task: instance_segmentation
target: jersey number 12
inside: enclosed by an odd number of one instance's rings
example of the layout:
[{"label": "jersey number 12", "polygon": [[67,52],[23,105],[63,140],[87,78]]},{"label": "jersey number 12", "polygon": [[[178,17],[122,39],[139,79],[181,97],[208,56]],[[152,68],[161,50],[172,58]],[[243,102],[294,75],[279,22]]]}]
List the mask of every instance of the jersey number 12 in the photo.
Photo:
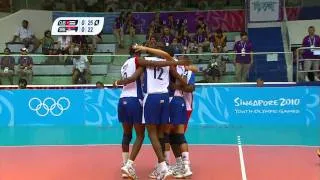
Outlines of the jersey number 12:
[{"label": "jersey number 12", "polygon": [[155,67],[154,70],[154,79],[163,80],[162,76],[164,71],[164,69],[160,67]]}]

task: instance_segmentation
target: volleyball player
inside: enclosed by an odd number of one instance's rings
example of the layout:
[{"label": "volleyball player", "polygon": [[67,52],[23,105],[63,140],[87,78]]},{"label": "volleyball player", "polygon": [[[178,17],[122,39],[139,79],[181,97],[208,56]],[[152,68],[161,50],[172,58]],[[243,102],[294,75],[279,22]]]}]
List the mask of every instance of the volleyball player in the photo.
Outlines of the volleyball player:
[{"label": "volleyball player", "polygon": [[[185,125],[185,130],[186,132],[187,128],[190,118],[192,114],[193,106],[193,92],[184,92],[183,96],[186,102],[187,114],[187,123]],[[186,74],[185,74],[187,78],[188,85],[193,87],[194,90],[195,88],[195,75],[194,73],[198,71],[197,67],[193,66],[187,66],[185,67],[186,71]]]},{"label": "volleyball player", "polygon": [[171,89],[170,112],[170,122],[171,126],[167,130],[165,134],[166,139],[165,152],[166,158],[168,162],[170,151],[170,144],[176,159],[176,164],[170,167],[170,170],[176,178],[185,178],[191,176],[192,172],[190,167],[190,163],[187,142],[185,138],[185,125],[187,124],[189,116],[188,117],[187,108],[190,104],[190,100],[187,106],[184,96],[186,94],[192,94],[194,90],[194,73],[190,70],[196,71],[196,67],[190,66],[177,66],[176,70],[179,75],[187,79],[188,85],[183,85],[174,79],[173,78],[170,85]]},{"label": "volleyball player", "polygon": [[188,177],[192,175],[190,164],[188,145],[185,136],[187,124],[191,114],[192,100],[192,93],[195,89],[194,82],[195,84],[195,77],[193,73],[187,65],[184,70],[180,70],[181,72],[187,80],[188,84],[187,86],[182,86],[178,83],[174,84],[173,87],[175,89],[174,96],[170,104],[170,122],[173,126],[170,133],[170,144],[176,158],[176,165],[172,167],[173,174],[175,178],[184,178]]},{"label": "volleyball player", "polygon": [[317,154],[320,159],[320,147],[317,151]]},{"label": "volleyball player", "polygon": [[[143,71],[143,67],[154,67],[154,69],[160,68],[171,65],[184,64],[188,63],[187,61],[181,62],[157,61],[157,59],[149,61],[147,61],[142,58],[135,57],[127,60],[121,69],[122,78],[123,80],[116,81],[114,84],[116,86],[121,85],[125,85],[119,101],[118,111],[119,115],[119,119],[123,126],[124,131],[122,147],[123,153],[123,162],[126,164],[120,169],[124,173],[123,178],[126,175],[133,179],[137,179],[136,173],[133,167],[133,163],[141,147],[144,137],[144,127],[141,122],[141,116],[142,110],[140,102],[142,95],[141,88],[141,82],[138,80]],[[132,136],[132,126],[134,125],[137,134],[137,138],[134,144],[129,160],[128,159],[129,146]],[[160,50],[149,48],[143,48],[147,51],[156,55],[164,57],[169,59],[170,57],[168,54]],[[159,173],[159,176],[164,174]],[[166,175],[163,176],[165,179]]]},{"label": "volleyball player", "polygon": [[[187,123],[188,119],[186,108],[186,103],[185,105],[183,94],[186,94],[181,90],[184,90],[192,93],[194,89],[194,75],[192,71],[196,72],[197,68],[193,66],[177,66],[176,71],[178,76],[170,76],[170,78],[173,82],[177,82],[181,85],[180,90],[172,91],[169,92],[170,98],[170,124],[173,120],[176,121],[174,128],[171,127],[171,125],[165,127],[164,129],[165,131],[162,137],[160,137],[160,141],[166,162],[169,164],[170,146],[169,142],[172,137],[177,141],[172,147],[177,161],[176,165],[170,167],[170,171],[173,172],[175,177],[180,178],[184,177],[188,177],[192,175],[190,164],[188,151],[188,147],[184,137],[185,125]],[[184,76],[189,81],[189,85],[185,84],[181,84],[182,81],[175,81],[175,78],[179,78]],[[174,55],[173,51],[171,51],[171,48],[165,48],[165,51],[173,57]],[[154,179],[156,178],[156,169],[149,176],[149,178]],[[184,157],[184,161],[182,161],[181,152],[181,147]],[[178,97],[173,98],[173,94]],[[180,59],[186,59],[181,57]],[[172,117],[173,114],[176,117]],[[178,60],[175,58],[176,62]]]}]

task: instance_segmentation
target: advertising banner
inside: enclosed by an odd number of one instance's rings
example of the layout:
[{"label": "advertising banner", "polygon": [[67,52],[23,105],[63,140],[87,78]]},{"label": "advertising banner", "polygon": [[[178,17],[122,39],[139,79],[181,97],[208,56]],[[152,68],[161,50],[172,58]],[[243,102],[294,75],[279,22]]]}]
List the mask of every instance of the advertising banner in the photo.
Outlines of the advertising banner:
[{"label": "advertising banner", "polygon": [[[236,126],[259,125],[275,125],[279,126],[296,125],[308,127],[320,124],[320,87],[263,87],[265,88],[250,87],[204,86],[198,85],[194,94],[193,112],[190,121],[190,125],[219,126]],[[121,89],[106,89],[102,90],[94,89],[64,89],[60,90],[4,90],[0,91],[0,126],[6,127],[9,126],[119,126],[117,111],[117,107]]]}]

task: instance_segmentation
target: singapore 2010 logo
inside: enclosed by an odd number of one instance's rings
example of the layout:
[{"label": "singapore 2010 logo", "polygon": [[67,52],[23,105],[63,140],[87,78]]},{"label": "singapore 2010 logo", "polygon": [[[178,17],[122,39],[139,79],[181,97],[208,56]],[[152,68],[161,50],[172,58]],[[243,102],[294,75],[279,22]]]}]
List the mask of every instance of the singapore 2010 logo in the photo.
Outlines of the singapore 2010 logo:
[{"label": "singapore 2010 logo", "polygon": [[53,116],[57,117],[61,116],[64,112],[70,108],[71,103],[69,99],[65,97],[61,97],[57,100],[51,97],[46,97],[46,98],[42,100],[39,98],[35,97],[30,99],[28,104],[29,108],[31,111],[35,111],[38,116],[43,117],[44,117],[50,114]]}]

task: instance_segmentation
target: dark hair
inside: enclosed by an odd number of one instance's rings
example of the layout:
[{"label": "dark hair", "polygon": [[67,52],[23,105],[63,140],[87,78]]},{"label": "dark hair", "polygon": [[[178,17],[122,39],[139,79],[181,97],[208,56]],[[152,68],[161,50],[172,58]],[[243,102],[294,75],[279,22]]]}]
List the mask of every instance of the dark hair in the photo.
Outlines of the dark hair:
[{"label": "dark hair", "polygon": [[127,17],[133,13],[130,11],[129,10],[126,14],[126,18]]},{"label": "dark hair", "polygon": [[101,81],[97,81],[96,84],[96,85],[100,85],[104,87],[104,85]]},{"label": "dark hair", "polygon": [[132,44],[129,46],[129,53],[131,57],[136,56],[140,56],[141,53],[140,52],[136,52],[134,48],[133,47],[135,44],[136,43]]},{"label": "dark hair", "polygon": [[44,35],[45,37],[47,33],[51,33],[51,31],[50,30],[46,30],[44,33]]},{"label": "dark hair", "polygon": [[310,28],[315,29],[315,27],[313,26],[309,26],[308,29],[312,29]]},{"label": "dark hair", "polygon": [[3,50],[6,51],[7,50],[10,54],[11,52],[10,48],[7,47]]},{"label": "dark hair", "polygon": [[23,20],[22,23],[26,23],[28,24],[30,23],[26,20]]},{"label": "dark hair", "polygon": [[20,80],[19,78],[18,84],[19,88],[26,88],[27,84],[27,80],[22,78]]},{"label": "dark hair", "polygon": [[222,34],[223,33],[221,29],[217,29],[216,32],[218,34]]},{"label": "dark hair", "polygon": [[247,33],[247,32],[244,31],[240,33],[240,37],[249,35]]}]

